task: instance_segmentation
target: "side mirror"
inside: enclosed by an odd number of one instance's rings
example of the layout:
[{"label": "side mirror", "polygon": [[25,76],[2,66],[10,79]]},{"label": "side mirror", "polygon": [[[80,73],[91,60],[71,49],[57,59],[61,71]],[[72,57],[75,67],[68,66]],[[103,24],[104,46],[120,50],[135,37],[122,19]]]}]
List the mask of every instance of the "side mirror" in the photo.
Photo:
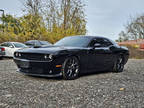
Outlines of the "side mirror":
[{"label": "side mirror", "polygon": [[117,49],[115,46],[111,45],[110,48],[110,50],[114,50]]},{"label": "side mirror", "polygon": [[9,46],[11,48],[15,48],[13,46]]},{"label": "side mirror", "polygon": [[94,49],[96,47],[101,47],[101,44],[97,43],[95,43],[94,45]]}]

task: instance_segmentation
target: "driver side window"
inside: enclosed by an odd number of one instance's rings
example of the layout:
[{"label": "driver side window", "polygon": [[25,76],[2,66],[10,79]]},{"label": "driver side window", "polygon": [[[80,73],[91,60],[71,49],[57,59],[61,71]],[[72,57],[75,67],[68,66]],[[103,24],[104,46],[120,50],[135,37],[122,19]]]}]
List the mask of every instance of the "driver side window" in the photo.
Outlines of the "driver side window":
[{"label": "driver side window", "polygon": [[97,38],[91,41],[93,42],[90,43],[90,47],[94,47],[95,44],[99,44],[101,48],[102,47],[107,47],[113,44],[108,40],[103,38]]},{"label": "driver side window", "polygon": [[90,47],[94,47],[95,44],[100,44],[101,47],[103,47],[102,39],[93,39],[91,43],[90,42]]}]

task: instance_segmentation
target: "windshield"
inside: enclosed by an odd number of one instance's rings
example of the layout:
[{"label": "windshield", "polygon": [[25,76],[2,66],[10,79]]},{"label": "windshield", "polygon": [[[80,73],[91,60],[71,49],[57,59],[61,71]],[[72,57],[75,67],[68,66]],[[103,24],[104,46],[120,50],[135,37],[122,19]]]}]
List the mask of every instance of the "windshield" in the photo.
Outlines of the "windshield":
[{"label": "windshield", "polygon": [[86,47],[90,41],[91,39],[87,37],[83,36],[74,36],[70,37],[66,37],[55,43],[54,45],[59,46],[65,46],[78,47]]},{"label": "windshield", "polygon": [[28,47],[24,44],[20,43],[13,43],[16,48],[25,48]]},{"label": "windshield", "polygon": [[39,42],[43,45],[51,45],[49,42],[45,41],[41,41]]}]

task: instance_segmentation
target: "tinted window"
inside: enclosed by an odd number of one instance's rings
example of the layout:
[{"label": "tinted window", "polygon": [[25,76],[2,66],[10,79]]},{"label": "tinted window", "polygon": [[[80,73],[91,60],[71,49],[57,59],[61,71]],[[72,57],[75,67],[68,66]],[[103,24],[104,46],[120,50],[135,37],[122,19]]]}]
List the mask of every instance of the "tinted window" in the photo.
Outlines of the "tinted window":
[{"label": "tinted window", "polygon": [[101,47],[107,47],[113,44],[107,39],[101,38],[97,38],[93,40],[90,44],[91,47],[95,45],[94,44],[98,43],[99,45],[100,43]]},{"label": "tinted window", "polygon": [[24,43],[27,45],[34,45],[31,43]]},{"label": "tinted window", "polygon": [[28,41],[24,43],[27,45],[34,45],[35,43],[35,41]]},{"label": "tinted window", "polygon": [[87,37],[83,36],[74,36],[70,37],[66,37],[62,39],[53,45],[60,46],[66,46],[79,47],[86,47],[90,41],[91,39]]},{"label": "tinted window", "polygon": [[103,45],[106,47],[112,45],[114,45],[107,39],[103,39]]},{"label": "tinted window", "polygon": [[26,45],[31,46],[40,46],[41,45],[39,41],[35,40],[33,40],[25,42]]},{"label": "tinted window", "polygon": [[35,41],[35,44],[33,45],[37,46],[41,46],[40,41]]},{"label": "tinted window", "polygon": [[40,41],[41,45],[51,45],[49,42],[45,41]]},{"label": "tinted window", "polygon": [[6,43],[2,43],[0,46],[8,47],[8,44]]}]

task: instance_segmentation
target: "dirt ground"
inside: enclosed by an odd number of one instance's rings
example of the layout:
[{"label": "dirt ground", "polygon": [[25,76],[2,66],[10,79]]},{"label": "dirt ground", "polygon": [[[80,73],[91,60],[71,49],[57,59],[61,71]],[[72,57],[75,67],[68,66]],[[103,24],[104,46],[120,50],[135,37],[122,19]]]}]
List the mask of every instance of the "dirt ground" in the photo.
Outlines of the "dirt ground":
[{"label": "dirt ground", "polygon": [[0,108],[144,108],[144,60],[138,60],[132,59],[128,61],[125,67],[124,72],[120,73],[114,73],[110,72],[106,73],[99,73],[81,76],[81,77],[75,80],[69,81],[64,80],[60,78],[45,78],[26,76],[20,73],[16,72],[17,68],[13,60],[0,60]]}]

